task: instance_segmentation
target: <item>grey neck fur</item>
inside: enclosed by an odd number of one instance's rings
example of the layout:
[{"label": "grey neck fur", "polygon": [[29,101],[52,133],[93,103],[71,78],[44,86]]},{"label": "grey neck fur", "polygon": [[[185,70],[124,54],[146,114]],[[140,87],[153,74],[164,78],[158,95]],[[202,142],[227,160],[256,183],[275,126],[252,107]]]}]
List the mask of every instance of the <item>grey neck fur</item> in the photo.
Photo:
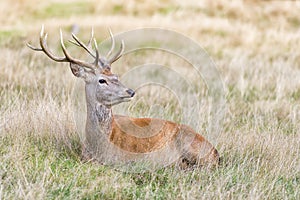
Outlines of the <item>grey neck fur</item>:
[{"label": "grey neck fur", "polygon": [[87,110],[86,129],[85,142],[85,147],[88,152],[93,155],[93,157],[101,162],[105,156],[105,152],[110,145],[111,145],[108,139],[110,134],[112,130],[112,123],[113,117],[111,108],[108,107],[97,102],[96,97],[94,93],[90,92],[89,88],[86,87],[86,98]]},{"label": "grey neck fur", "polygon": [[97,103],[96,95],[92,92],[90,92],[90,89],[86,87],[86,94],[87,114],[87,122],[86,126],[90,126],[87,128],[92,128],[95,130],[98,128],[100,128],[101,133],[106,135],[107,136],[111,132],[112,116],[112,112],[111,108],[104,105],[98,102]]}]

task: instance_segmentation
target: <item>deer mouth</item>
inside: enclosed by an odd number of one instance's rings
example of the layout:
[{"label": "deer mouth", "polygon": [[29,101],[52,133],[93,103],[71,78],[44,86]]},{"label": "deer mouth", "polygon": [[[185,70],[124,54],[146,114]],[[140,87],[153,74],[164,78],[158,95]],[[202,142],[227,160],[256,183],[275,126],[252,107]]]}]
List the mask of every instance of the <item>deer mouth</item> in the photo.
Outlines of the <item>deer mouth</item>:
[{"label": "deer mouth", "polygon": [[132,100],[133,98],[133,96],[125,96],[121,98],[123,99],[122,100],[127,102]]},{"label": "deer mouth", "polygon": [[107,102],[106,105],[111,106],[113,106],[124,102],[128,102],[131,101],[132,97],[126,96],[127,97],[123,96],[125,97],[120,97],[119,99],[112,101]]}]

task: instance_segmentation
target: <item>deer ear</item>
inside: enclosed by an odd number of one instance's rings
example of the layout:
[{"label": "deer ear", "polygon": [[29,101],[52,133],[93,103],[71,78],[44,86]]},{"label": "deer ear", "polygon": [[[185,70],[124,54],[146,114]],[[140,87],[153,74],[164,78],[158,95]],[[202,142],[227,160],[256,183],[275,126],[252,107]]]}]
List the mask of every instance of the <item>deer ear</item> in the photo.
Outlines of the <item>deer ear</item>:
[{"label": "deer ear", "polygon": [[84,78],[84,80],[87,76],[87,73],[89,73],[85,71],[83,67],[79,66],[78,64],[70,63],[70,68],[74,76],[75,76],[79,78]]}]

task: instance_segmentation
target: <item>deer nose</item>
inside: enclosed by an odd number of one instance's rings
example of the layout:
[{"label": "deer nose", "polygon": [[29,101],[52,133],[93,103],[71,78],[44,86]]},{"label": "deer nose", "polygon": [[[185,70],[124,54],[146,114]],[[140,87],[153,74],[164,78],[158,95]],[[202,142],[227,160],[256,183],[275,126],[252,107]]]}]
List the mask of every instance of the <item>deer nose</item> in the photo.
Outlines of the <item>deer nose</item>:
[{"label": "deer nose", "polygon": [[126,90],[126,92],[132,97],[135,95],[135,91],[131,89]]}]

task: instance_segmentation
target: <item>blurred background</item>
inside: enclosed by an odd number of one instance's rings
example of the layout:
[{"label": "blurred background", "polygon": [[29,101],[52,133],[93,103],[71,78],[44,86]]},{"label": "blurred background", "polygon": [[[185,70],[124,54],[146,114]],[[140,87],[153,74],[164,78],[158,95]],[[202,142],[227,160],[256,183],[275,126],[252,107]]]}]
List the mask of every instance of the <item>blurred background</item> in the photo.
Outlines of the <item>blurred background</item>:
[{"label": "blurred background", "polygon": [[[143,0],[46,0],[0,0],[0,162],[0,197],[11,199],[102,199],[152,199],[246,199],[299,199],[300,171],[300,160],[299,155],[300,141],[300,1],[278,1],[242,0],[230,1],[212,0],[153,0],[149,1]],[[198,42],[208,53],[216,64],[224,85],[227,109],[223,127],[216,146],[223,159],[222,165],[216,170],[181,171],[168,169],[143,175],[126,174],[107,167],[81,161],[81,143],[75,128],[72,110],[75,80],[66,64],[56,63],[40,53],[33,52],[26,47],[26,41],[37,46],[40,29],[43,23],[48,34],[48,43],[54,53],[62,55],[59,44],[59,28],[63,29],[66,40],[70,38],[70,33],[74,32],[84,41],[88,40],[93,26],[98,42],[109,37],[108,28],[115,33],[146,27],[154,27],[174,30]],[[159,60],[160,64],[168,66],[187,66],[182,60],[159,53],[147,54],[143,52],[139,55],[126,56],[114,64],[114,72],[121,75],[137,63],[151,63]],[[168,95],[162,100],[162,96],[155,96],[150,92],[142,94],[148,100],[139,105],[135,104],[129,110],[133,116],[141,116],[149,114],[149,108],[146,104],[164,103],[162,112],[161,117],[174,120],[178,117],[177,108],[172,105]],[[199,98],[205,102],[200,113],[206,120],[210,109],[205,105],[206,87],[196,89]],[[70,47],[73,56],[81,56],[77,49]],[[206,125],[196,130],[206,136]]]}]

